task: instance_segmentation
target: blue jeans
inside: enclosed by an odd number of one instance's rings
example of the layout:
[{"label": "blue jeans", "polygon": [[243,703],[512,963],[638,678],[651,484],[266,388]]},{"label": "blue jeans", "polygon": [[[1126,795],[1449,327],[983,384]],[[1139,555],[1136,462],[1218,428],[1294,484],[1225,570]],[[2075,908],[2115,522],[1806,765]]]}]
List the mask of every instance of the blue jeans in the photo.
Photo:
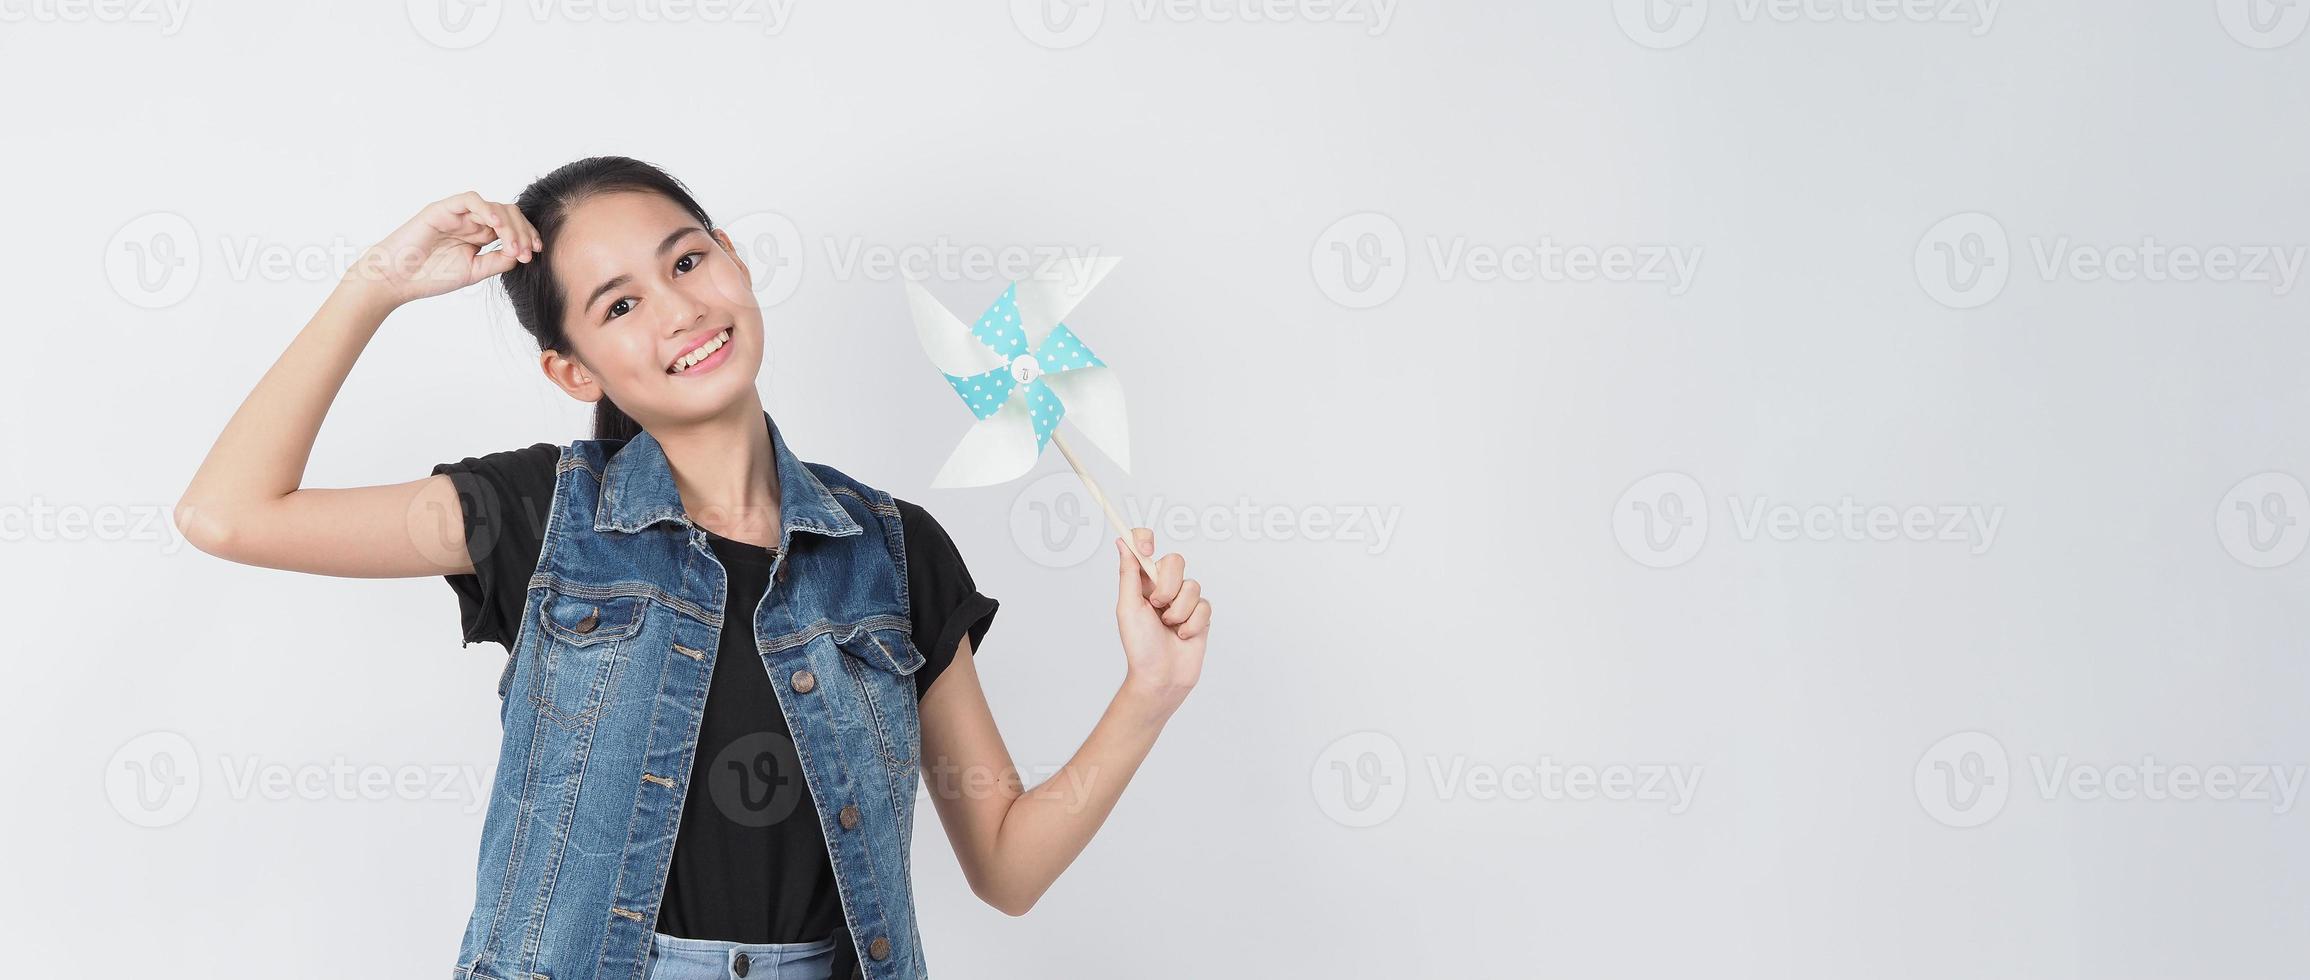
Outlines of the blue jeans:
[{"label": "blue jeans", "polygon": [[657,932],[648,955],[647,980],[828,980],[836,945],[834,936],[813,942],[780,944],[755,944],[677,937]]}]

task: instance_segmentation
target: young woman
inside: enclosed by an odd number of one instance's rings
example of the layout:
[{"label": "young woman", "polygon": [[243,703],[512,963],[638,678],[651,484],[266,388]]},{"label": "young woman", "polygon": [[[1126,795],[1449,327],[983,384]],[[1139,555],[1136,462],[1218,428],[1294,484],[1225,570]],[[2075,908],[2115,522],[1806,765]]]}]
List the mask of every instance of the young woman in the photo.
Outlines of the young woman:
[{"label": "young woman", "polygon": [[[179,526],[203,552],[247,564],[347,577],[445,576],[459,598],[464,641],[495,640],[510,652],[499,686],[503,739],[481,840],[475,902],[453,975],[488,980],[924,977],[926,968],[914,919],[909,850],[918,780],[924,781],[966,878],[978,897],[1010,915],[1024,914],[1087,844],[1201,671],[1212,608],[1176,553],[1162,556],[1150,581],[1117,537],[1117,624],[1128,669],[1104,715],[1065,767],[1031,792],[1022,787],[971,663],[996,610],[930,514],[827,465],[798,460],[759,399],[765,332],[745,264],[681,183],[639,160],[599,156],[569,164],[530,185],[511,206],[467,192],[432,203],[362,257],[230,420],[178,505]],[[304,465],[330,403],[367,342],[394,308],[498,275],[550,382],[596,409],[593,438],[467,457],[407,483],[347,489],[301,489]],[[1152,531],[1138,527],[1129,546],[1154,555]]]}]

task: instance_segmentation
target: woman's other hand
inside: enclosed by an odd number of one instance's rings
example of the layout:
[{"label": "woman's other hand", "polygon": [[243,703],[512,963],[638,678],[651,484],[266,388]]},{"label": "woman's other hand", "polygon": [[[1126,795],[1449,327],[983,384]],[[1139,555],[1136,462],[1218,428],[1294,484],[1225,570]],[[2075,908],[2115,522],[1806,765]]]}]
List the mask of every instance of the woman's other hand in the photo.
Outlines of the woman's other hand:
[{"label": "woman's other hand", "polygon": [[[542,250],[542,237],[515,205],[485,200],[470,190],[429,204],[381,241],[367,249],[345,275],[345,281],[388,308],[447,293],[508,270]],[[481,250],[495,240],[505,247],[485,253]]]}]

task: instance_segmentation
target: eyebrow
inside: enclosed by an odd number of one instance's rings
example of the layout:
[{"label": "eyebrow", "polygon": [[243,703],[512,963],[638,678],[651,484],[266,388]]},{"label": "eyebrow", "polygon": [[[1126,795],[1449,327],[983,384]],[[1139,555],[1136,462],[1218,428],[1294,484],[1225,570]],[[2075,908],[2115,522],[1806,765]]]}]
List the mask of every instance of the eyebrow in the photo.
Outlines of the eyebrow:
[{"label": "eyebrow", "polygon": [[[605,294],[632,281],[632,276],[625,274],[621,274],[601,284],[588,296],[580,311],[589,309]],[[698,226],[688,226],[676,230],[660,242],[655,251],[661,258],[681,240],[692,233],[702,231]]]}]

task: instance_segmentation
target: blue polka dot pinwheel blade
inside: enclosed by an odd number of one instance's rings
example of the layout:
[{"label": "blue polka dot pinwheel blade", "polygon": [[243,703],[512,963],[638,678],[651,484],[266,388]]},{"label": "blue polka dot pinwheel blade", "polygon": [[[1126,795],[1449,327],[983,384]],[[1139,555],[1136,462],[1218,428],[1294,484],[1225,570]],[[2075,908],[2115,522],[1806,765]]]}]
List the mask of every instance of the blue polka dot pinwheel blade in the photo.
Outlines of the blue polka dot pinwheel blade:
[{"label": "blue polka dot pinwheel blade", "polygon": [[950,374],[942,374],[975,415],[982,420],[992,417],[1010,397],[1017,383],[1007,368],[996,368],[973,376],[961,377]]},{"label": "blue polka dot pinwheel blade", "polygon": [[1042,372],[1047,375],[1075,369],[1106,366],[1064,323],[1055,325],[1034,353]]},{"label": "blue polka dot pinwheel blade", "polygon": [[1007,361],[1028,352],[1026,337],[1020,322],[1016,298],[1017,288],[1015,283],[1006,289],[971,327],[973,336]]},{"label": "blue polka dot pinwheel blade", "polygon": [[1056,393],[1039,377],[1022,387],[1023,397],[1033,423],[1037,441],[1036,450],[1039,455],[1049,442],[1058,423],[1065,416],[1065,408]]}]

